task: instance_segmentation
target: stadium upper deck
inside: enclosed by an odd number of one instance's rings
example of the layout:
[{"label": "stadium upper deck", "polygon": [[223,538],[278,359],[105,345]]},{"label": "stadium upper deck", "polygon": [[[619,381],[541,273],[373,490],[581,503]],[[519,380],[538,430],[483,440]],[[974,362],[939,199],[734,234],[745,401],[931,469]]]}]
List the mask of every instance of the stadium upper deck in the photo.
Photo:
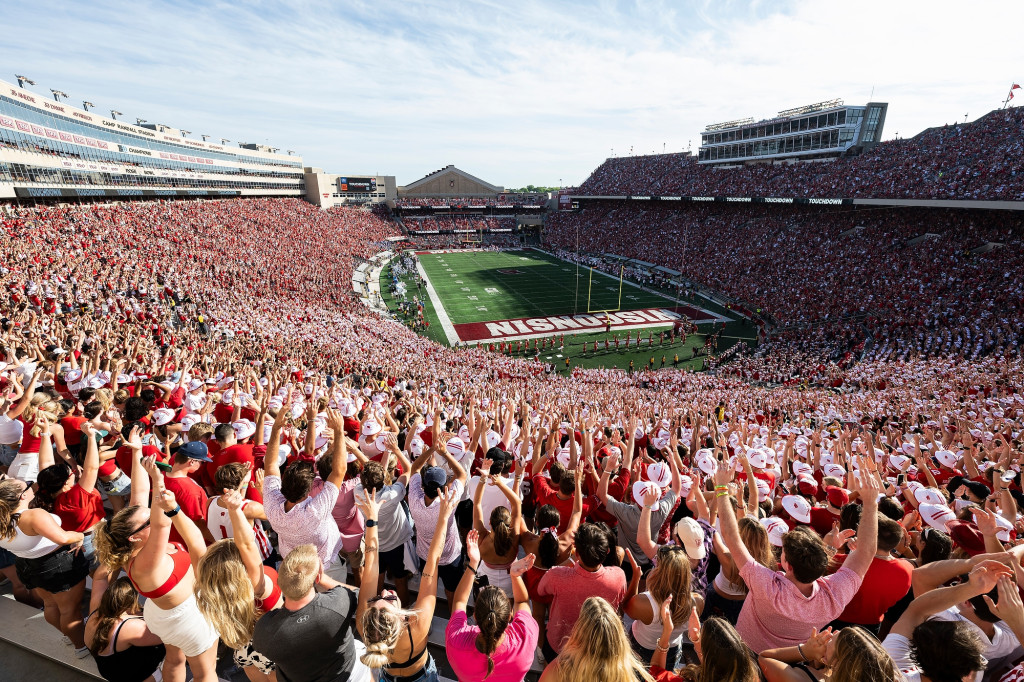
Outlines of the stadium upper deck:
[{"label": "stadium upper deck", "polygon": [[1013,108],[994,111],[971,123],[930,128],[912,138],[883,142],[861,155],[822,163],[756,164],[730,168],[708,167],[686,153],[609,158],[583,183],[573,197],[629,197],[647,200],[664,199],[676,201],[742,201],[780,203],[899,203],[916,200],[930,203],[954,201],[1024,202],[1024,140],[1019,133],[1024,122],[1024,109]]},{"label": "stadium upper deck", "polygon": [[152,130],[50,100],[28,90],[0,81],[0,198],[192,196],[303,196],[304,189],[301,157],[257,149],[235,148],[211,142],[192,140],[160,126]]}]

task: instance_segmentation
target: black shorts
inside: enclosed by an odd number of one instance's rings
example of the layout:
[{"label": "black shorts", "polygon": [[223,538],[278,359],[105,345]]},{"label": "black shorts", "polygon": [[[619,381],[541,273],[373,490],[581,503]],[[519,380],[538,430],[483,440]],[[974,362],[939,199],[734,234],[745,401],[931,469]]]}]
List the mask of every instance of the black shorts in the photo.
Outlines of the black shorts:
[{"label": "black shorts", "polygon": [[69,590],[83,581],[88,574],[90,563],[83,551],[73,551],[65,547],[43,557],[32,559],[17,558],[15,564],[18,577],[28,589],[38,588],[51,593],[58,593]]},{"label": "black shorts", "polygon": [[455,511],[455,515],[457,527],[461,530],[467,531],[473,528],[473,500],[464,500],[458,504]]},{"label": "black shorts", "polygon": [[408,577],[409,573],[405,566],[404,554],[405,548],[404,542],[391,550],[383,552],[378,552],[378,557],[379,571],[393,579],[400,579]]},{"label": "black shorts", "polygon": [[[446,565],[439,565],[438,570],[438,576],[447,592],[454,592],[458,586],[463,574],[463,559],[461,555],[456,561]],[[420,566],[422,570],[426,562],[420,558]]]}]

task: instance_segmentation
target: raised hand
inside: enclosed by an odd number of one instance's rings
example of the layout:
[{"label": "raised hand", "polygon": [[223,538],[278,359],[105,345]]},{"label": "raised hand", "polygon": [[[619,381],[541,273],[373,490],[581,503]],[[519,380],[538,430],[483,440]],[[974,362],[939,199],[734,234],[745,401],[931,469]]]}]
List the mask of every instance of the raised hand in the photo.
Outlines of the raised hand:
[{"label": "raised hand", "polygon": [[241,508],[244,503],[244,500],[241,494],[236,490],[230,490],[221,495],[219,500],[219,504],[229,511]]},{"label": "raised hand", "polygon": [[660,613],[662,622],[668,630],[674,629],[674,625],[672,617],[672,605],[673,597],[670,592],[660,606]]},{"label": "raised hand", "polygon": [[479,533],[475,529],[468,532],[466,539],[466,546],[467,556],[472,566],[477,567],[479,566],[480,559],[479,540]]},{"label": "raised hand", "polygon": [[[514,562],[510,568],[510,575],[514,578],[522,576],[530,570],[534,564],[535,560],[535,555],[531,553]],[[475,533],[477,531],[470,531]]]},{"label": "raised hand", "polygon": [[377,499],[377,491],[364,491],[362,495],[356,497],[356,503],[359,510],[362,514],[364,519],[368,519],[377,520],[381,503]]}]

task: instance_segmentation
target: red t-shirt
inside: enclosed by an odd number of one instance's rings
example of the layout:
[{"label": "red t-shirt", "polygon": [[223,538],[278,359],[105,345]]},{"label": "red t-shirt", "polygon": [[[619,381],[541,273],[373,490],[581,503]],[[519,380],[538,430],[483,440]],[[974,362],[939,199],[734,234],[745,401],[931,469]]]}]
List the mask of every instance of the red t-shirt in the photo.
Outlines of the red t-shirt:
[{"label": "red t-shirt", "polygon": [[[882,620],[887,610],[906,596],[911,587],[913,567],[908,561],[901,559],[890,560],[874,557],[861,585],[857,592],[837,620],[863,625],[878,625]],[[842,561],[845,562],[846,556],[842,554]]]},{"label": "red t-shirt", "polygon": [[91,492],[86,491],[76,483],[71,489],[58,495],[54,507],[54,513],[60,517],[62,530],[73,532],[84,532],[92,527],[105,518],[105,512],[101,495],[96,489]]},{"label": "red t-shirt", "polygon": [[[558,534],[562,534],[567,528],[571,518],[574,505],[573,495],[565,499],[559,498],[556,490],[541,473],[533,477],[533,493],[538,507],[547,504],[554,506],[559,512],[560,518]],[[593,506],[593,501],[584,497],[582,508],[582,519],[586,519],[589,515]]]},{"label": "red t-shirt", "polygon": [[[126,445],[122,445],[117,451],[114,458],[118,467],[127,475],[131,475],[133,461],[132,458],[132,448]],[[142,457],[156,456],[158,461],[168,463],[166,458],[161,450],[154,446],[150,445],[146,445],[142,447]],[[102,475],[109,475],[112,471],[108,473],[102,473]]]},{"label": "red t-shirt", "polygon": [[206,472],[210,481],[215,485],[216,480],[215,476],[218,468],[226,464],[237,462],[246,462],[254,466],[253,444],[236,444],[214,453],[210,452],[210,456],[213,461],[205,464]]},{"label": "red t-shirt", "polygon": [[68,416],[60,421],[61,425],[64,429],[64,439],[67,446],[78,446],[82,441],[83,434],[80,430],[81,425],[87,421],[85,417],[81,416]]},{"label": "red t-shirt", "polygon": [[[172,477],[164,475],[165,487],[175,495],[176,502],[181,506],[181,512],[194,521],[201,520],[205,521],[207,517],[208,499],[206,493],[197,483],[187,476],[177,477]],[[172,525],[169,541],[184,544],[184,540]]]},{"label": "red t-shirt", "polygon": [[839,521],[839,516],[834,514],[824,507],[813,507],[810,512],[810,525],[819,535],[824,536],[831,531],[833,523]]}]

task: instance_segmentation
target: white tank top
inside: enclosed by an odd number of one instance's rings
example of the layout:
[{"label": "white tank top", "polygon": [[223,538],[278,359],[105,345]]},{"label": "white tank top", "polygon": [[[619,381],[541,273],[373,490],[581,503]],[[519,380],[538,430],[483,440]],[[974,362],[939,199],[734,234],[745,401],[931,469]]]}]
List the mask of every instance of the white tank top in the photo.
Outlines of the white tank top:
[{"label": "white tank top", "polygon": [[[0,546],[20,558],[27,559],[33,559],[45,556],[61,546],[41,535],[27,535],[17,525],[15,538],[7,539],[0,539]],[[49,514],[60,527],[61,522],[60,517],[53,513]]]},{"label": "white tank top", "polygon": [[746,595],[747,591],[743,582],[731,583],[722,570],[714,577],[714,585],[722,595],[741,597]]},{"label": "white tank top", "polygon": [[[632,634],[640,646],[649,650],[655,649],[662,632],[662,625],[660,613],[660,605],[648,591],[641,594],[647,597],[651,605],[653,616],[651,624],[645,624],[639,620],[634,620],[631,627]],[[688,626],[688,619],[683,618],[681,623],[675,626],[671,633],[669,647],[677,646],[684,639]]]},{"label": "white tank top", "polygon": [[[208,527],[215,540],[221,540],[233,538],[233,529],[228,510],[219,504],[219,496],[210,498],[208,507],[207,522]],[[272,549],[269,539],[266,535],[258,518],[253,523],[253,528],[257,544],[259,546],[262,558],[265,559],[269,557]],[[243,511],[248,502],[242,504]]]}]

